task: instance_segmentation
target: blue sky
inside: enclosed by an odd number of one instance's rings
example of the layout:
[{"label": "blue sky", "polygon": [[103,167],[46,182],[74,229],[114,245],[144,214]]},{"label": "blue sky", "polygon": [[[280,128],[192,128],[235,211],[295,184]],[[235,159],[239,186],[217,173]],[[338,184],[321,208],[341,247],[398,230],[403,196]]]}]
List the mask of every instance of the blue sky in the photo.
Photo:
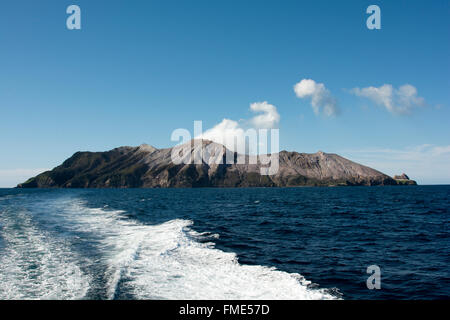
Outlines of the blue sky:
[{"label": "blue sky", "polygon": [[[145,142],[156,147],[173,146],[170,136],[175,128],[193,129],[193,120],[202,120],[204,129],[212,128],[225,118],[236,120],[253,118],[250,103],[268,101],[279,113],[280,148],[302,152],[322,151],[337,153],[390,174],[405,172],[422,184],[450,183],[449,73],[450,69],[450,4],[447,0],[421,1],[255,1],[251,0],[239,1],[77,1],[2,1],[0,8],[0,187],[12,186],[43,169],[52,168],[79,150],[102,151],[123,145],[138,145]],[[292,87],[303,79],[313,79],[316,85],[323,84],[325,94],[333,99],[340,111],[338,115],[314,114],[311,94],[298,98]],[[81,8],[82,30],[66,29],[66,7],[74,3]],[[369,30],[366,26],[366,7],[376,3],[381,9],[381,30]],[[391,112],[387,102],[367,88],[379,88],[389,84],[392,90],[391,100],[397,109],[407,104],[407,112]],[[418,92],[407,101],[398,89],[405,85],[411,85]]]}]

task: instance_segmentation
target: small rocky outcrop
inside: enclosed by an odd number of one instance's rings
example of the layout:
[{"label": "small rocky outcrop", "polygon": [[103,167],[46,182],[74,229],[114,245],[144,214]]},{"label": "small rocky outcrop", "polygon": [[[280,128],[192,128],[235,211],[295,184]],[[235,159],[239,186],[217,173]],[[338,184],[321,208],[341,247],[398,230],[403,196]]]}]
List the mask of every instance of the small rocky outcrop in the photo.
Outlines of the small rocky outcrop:
[{"label": "small rocky outcrop", "polygon": [[396,175],[392,178],[398,183],[396,184],[403,185],[417,185],[416,181],[412,180],[404,173],[400,174],[402,175]]}]

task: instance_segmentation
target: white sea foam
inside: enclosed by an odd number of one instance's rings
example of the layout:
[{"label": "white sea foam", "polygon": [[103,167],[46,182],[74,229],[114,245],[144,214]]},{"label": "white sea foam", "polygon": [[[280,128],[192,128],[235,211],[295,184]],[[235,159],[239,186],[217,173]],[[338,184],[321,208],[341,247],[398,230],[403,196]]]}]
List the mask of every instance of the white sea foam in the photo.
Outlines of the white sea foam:
[{"label": "white sea foam", "polygon": [[[125,292],[138,299],[334,299],[326,290],[307,287],[309,282],[300,275],[281,271],[269,267],[244,265],[239,264],[235,253],[218,250],[212,241],[220,235],[208,233],[198,233],[191,228],[193,221],[177,219],[158,225],[146,225],[124,216],[124,212],[105,208],[88,208],[82,200],[67,198],[49,202],[45,219],[62,226],[78,241],[84,241],[95,248],[96,257],[91,259],[78,256],[71,247],[35,225],[30,213],[24,210],[17,212],[3,212],[0,216],[2,242],[4,246],[0,260],[0,299],[84,299],[92,287],[103,292],[102,296],[112,299],[122,297],[117,294]],[[105,273],[87,275],[86,270]]]},{"label": "white sea foam", "polygon": [[325,290],[308,288],[309,282],[299,274],[288,273],[264,266],[239,265],[235,253],[222,251],[215,248],[212,242],[199,242],[198,238],[213,240],[217,235],[200,234],[191,229],[192,221],[176,219],[159,225],[145,225],[123,217],[121,211],[108,211],[98,208],[94,209],[85,207],[82,203],[71,203],[72,214],[68,215],[81,230],[96,234],[100,240],[98,245],[100,250],[104,255],[103,262],[107,264],[107,291],[109,298],[114,298],[118,285],[122,285],[138,299],[333,299],[334,297]]},{"label": "white sea foam", "polygon": [[0,214],[2,243],[4,247],[0,259],[0,299],[80,299],[84,297],[89,287],[89,277],[80,270],[76,263],[76,259],[67,246],[36,227],[28,213],[22,210],[14,211],[3,210]]}]

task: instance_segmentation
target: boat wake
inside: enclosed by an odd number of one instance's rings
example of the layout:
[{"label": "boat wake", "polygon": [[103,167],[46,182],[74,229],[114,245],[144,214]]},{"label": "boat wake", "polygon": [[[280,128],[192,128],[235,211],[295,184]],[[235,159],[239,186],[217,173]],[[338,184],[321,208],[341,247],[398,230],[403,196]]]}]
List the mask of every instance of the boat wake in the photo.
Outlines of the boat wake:
[{"label": "boat wake", "polygon": [[[239,264],[236,254],[216,249],[213,240],[219,235],[197,232],[192,229],[193,221],[176,219],[157,225],[146,225],[126,217],[123,211],[100,208],[89,208],[82,200],[67,198],[53,203],[49,211],[51,221],[57,221],[70,241],[86,242],[96,249],[97,256],[80,258],[80,253],[71,246],[52,237],[36,227],[30,215],[24,212],[2,214],[1,219],[5,255],[0,258],[0,298],[5,299],[25,298],[32,299],[42,298],[69,299],[96,298],[88,295],[96,279],[103,279],[103,297],[110,299],[130,298],[135,299],[304,299],[336,299],[335,295],[325,289],[311,288],[309,281],[299,274],[283,272],[270,267]],[[96,269],[101,275],[93,274]]]},{"label": "boat wake", "polygon": [[53,238],[47,233],[36,227],[30,214],[25,210],[15,211],[3,210],[0,215],[1,237],[0,246],[1,250],[0,261],[0,299],[82,299],[86,294],[89,287],[90,276],[83,273],[77,263],[78,259],[66,244]]}]

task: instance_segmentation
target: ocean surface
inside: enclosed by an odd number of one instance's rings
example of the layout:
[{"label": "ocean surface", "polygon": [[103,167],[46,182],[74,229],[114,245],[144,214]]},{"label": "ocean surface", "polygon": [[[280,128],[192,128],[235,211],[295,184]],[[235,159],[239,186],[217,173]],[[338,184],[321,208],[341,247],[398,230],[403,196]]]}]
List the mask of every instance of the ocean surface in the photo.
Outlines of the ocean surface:
[{"label": "ocean surface", "polygon": [[[0,299],[342,299],[448,299],[450,295],[450,186],[398,186],[394,187],[294,188],[200,189],[35,190],[0,189]],[[381,268],[381,289],[369,290],[366,285],[367,269],[372,264]]]}]

